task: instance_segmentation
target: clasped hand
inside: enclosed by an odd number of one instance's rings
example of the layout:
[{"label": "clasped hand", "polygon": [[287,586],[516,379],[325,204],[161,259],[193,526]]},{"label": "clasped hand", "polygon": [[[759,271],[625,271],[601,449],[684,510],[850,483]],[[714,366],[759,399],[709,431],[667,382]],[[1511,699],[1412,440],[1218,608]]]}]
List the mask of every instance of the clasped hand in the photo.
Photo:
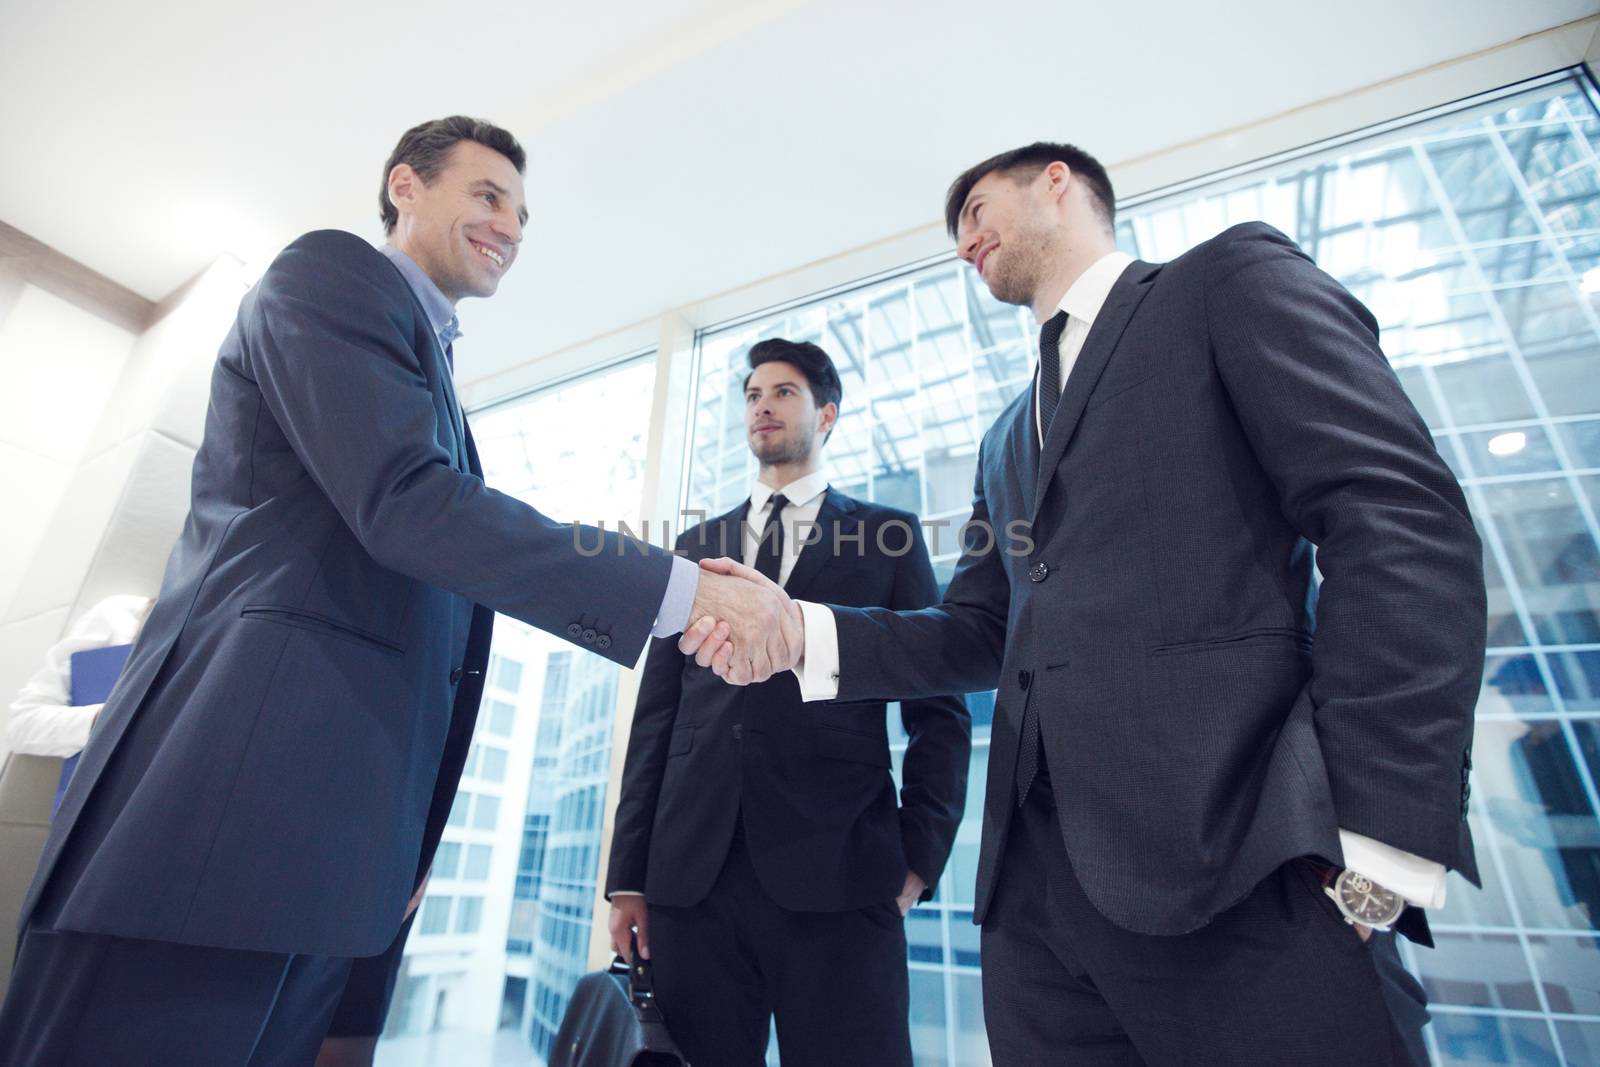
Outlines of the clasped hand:
[{"label": "clasped hand", "polygon": [[804,652],[804,626],[801,611],[780,586],[753,569],[728,558],[704,560],[690,617],[693,621],[680,638],[679,649],[733,685],[744,685],[763,681],[798,664]]}]

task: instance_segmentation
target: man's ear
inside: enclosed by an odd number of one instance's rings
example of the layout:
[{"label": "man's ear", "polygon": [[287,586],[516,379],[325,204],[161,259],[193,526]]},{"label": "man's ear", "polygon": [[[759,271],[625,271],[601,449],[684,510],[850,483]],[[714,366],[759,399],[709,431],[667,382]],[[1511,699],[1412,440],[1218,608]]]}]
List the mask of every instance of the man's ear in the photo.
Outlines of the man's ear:
[{"label": "man's ear", "polygon": [[1066,163],[1058,160],[1051,163],[1045,168],[1043,175],[1047,183],[1050,195],[1053,200],[1059,202],[1064,198],[1072,184],[1073,173]]},{"label": "man's ear", "polygon": [[390,202],[398,212],[403,204],[409,207],[414,203],[418,188],[422,183],[420,178],[410,164],[402,162],[396,164],[389,173],[387,183],[387,192]]},{"label": "man's ear", "polygon": [[819,425],[819,433],[826,434],[834,427],[838,416],[838,404],[830,402],[821,409]]}]

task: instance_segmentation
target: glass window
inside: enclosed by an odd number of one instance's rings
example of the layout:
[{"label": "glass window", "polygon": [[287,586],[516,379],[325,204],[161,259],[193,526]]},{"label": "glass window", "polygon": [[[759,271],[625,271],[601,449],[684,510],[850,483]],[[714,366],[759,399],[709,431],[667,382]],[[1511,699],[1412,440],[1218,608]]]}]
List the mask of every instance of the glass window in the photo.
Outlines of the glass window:
[{"label": "glass window", "polygon": [[489,669],[490,684],[496,688],[514,693],[521,687],[522,665],[514,660],[503,656],[496,655],[491,657]]},{"label": "glass window", "polygon": [[485,700],[481,714],[485,720],[485,728],[488,733],[502,737],[510,737],[514,728],[515,708],[512,704],[498,700]]},{"label": "glass window", "polygon": [[483,780],[496,783],[504,782],[506,771],[508,754],[507,750],[493,746],[484,746],[482,750],[482,761],[476,773]]},{"label": "glass window", "polygon": [[443,879],[451,879],[457,877],[461,857],[462,847],[459,843],[451,841],[442,841],[436,853],[432,868],[432,876]]},{"label": "glass window", "polygon": [[466,880],[481,881],[488,877],[492,852],[491,846],[474,844],[467,847],[466,862],[461,877]]},{"label": "glass window", "polygon": [[497,797],[485,795],[478,795],[475,800],[471,823],[473,829],[484,830],[494,830],[497,824],[500,806],[500,801]]},{"label": "glass window", "polygon": [[474,896],[460,898],[456,910],[456,918],[454,932],[458,934],[473,934],[478,932],[481,923],[483,898]]},{"label": "glass window", "polygon": [[444,933],[448,929],[452,898],[448,896],[429,896],[424,899],[417,925],[419,933],[427,935]]}]

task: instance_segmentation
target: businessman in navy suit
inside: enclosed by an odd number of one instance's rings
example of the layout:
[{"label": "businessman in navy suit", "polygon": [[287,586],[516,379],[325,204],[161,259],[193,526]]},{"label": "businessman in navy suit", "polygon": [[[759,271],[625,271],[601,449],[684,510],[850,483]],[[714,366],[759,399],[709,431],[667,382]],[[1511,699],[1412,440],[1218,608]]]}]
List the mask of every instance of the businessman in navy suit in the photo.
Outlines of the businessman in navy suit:
[{"label": "businessman in navy suit", "polygon": [[[517,617],[623,665],[633,664],[650,635],[666,636],[701,614],[789,630],[785,597],[695,580],[693,565],[661,551],[590,551],[600,533],[586,530],[581,554],[572,528],[487,487],[451,379],[458,300],[492,295],[515,259],[526,217],[522,149],[506,131],[459,116],[408,130],[385,168],[380,203],[389,242],[380,251],[347,232],[315,231],[289,245],[244,300],[216,363],[204,436],[193,467],[191,511],[167,566],[160,595],[68,789],[23,908],[16,978],[0,1015],[0,1063],[27,1064],[308,1064],[343,998],[356,958],[395,957],[406,908],[429,864],[454,796],[477,712],[494,611]],[[788,654],[784,640],[753,638],[738,671],[761,677]]]},{"label": "businessman in navy suit", "polygon": [[[697,1067],[754,1067],[762,1062],[775,1016],[780,1055],[786,1064],[911,1066],[904,914],[934,893],[962,818],[970,752],[970,717],[961,699],[947,695],[903,702],[899,711],[907,739],[898,799],[893,782],[885,702],[806,705],[788,672],[745,690],[725,685],[664,638],[652,642],[636,703],[606,877],[614,945],[628,956],[630,929],[654,964],[657,1000],[682,1051]],[[828,484],[821,457],[843,398],[840,379],[830,357],[818,345],[771,337],[752,346],[744,388],[747,437],[761,467],[750,496],[727,513],[682,533],[678,547],[690,560],[734,554],[796,595],[845,604],[919,609],[938,601],[938,589],[916,515],[847,496]]]},{"label": "businessman in navy suit", "polygon": [[[1486,634],[1481,549],[1462,493],[1380,350],[1372,314],[1282,234],[1260,222],[1233,227],[1165,265],[1139,262],[1115,249],[1111,184],[1099,162],[1073,146],[1038,142],[979,163],[952,184],[945,213],[959,252],[999,300],[1031,307],[1040,326],[1036,378],[985,434],[977,461],[973,526],[997,532],[1028,523],[1028,546],[973,533],[941,604],[918,612],[800,603],[805,627],[801,685],[808,698],[862,701],[998,688],[973,918],[981,925],[986,1026],[996,1064],[1323,1065],[1404,1063],[1415,1055],[1421,1010],[1392,1011],[1381,972],[1395,962],[1392,934],[1347,920],[1326,889],[1359,891],[1358,904],[1409,904],[1397,928],[1427,942],[1420,908],[1442,904],[1448,868],[1477,879],[1466,814],[1466,771]],[[693,631],[682,646],[720,671],[725,648]]]}]

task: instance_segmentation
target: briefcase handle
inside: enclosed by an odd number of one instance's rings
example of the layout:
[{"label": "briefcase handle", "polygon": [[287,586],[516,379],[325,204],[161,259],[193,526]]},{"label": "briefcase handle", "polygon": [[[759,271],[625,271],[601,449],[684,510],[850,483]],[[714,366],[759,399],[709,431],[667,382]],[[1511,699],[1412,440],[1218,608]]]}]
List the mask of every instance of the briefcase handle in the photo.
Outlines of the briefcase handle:
[{"label": "briefcase handle", "polygon": [[612,974],[627,975],[629,998],[642,1019],[659,1020],[661,1016],[654,999],[653,974],[650,962],[640,956],[636,932],[630,930],[630,949],[633,962],[631,966],[619,955],[615,956],[609,969]]}]

